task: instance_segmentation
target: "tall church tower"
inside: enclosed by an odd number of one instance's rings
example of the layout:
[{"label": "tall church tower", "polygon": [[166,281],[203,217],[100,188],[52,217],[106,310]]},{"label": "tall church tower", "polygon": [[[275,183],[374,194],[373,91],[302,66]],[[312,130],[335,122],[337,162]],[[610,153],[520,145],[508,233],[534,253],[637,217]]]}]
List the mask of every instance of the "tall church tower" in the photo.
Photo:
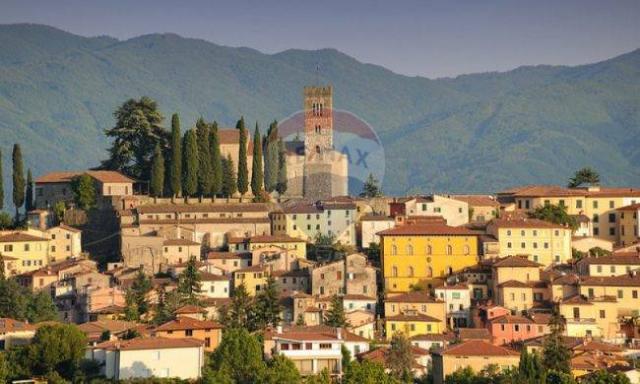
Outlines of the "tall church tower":
[{"label": "tall church tower", "polygon": [[329,153],[333,150],[333,123],[332,100],[332,86],[322,87],[309,86],[304,88],[304,120],[305,154],[306,160],[319,160],[327,157]]}]

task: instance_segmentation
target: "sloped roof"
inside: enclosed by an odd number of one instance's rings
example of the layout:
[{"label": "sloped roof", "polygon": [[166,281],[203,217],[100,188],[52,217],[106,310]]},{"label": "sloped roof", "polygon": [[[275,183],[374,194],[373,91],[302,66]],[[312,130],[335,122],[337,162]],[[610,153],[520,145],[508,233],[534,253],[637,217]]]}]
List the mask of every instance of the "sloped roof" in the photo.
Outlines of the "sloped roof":
[{"label": "sloped roof", "polygon": [[168,239],[163,242],[163,246],[198,246],[201,244],[187,239]]},{"label": "sloped roof", "polygon": [[460,356],[519,356],[519,353],[511,349],[505,347],[493,345],[493,344],[483,340],[470,340],[449,347],[440,352],[436,352],[441,355]]},{"label": "sloped roof", "polygon": [[28,331],[35,330],[34,326],[27,323],[9,318],[0,318],[0,333],[4,334],[14,332]]},{"label": "sloped roof", "polygon": [[441,320],[437,318],[427,315],[419,313],[414,314],[402,314],[393,316],[385,317],[385,321],[397,321],[418,322],[440,322]]},{"label": "sloped roof", "polygon": [[377,235],[384,236],[410,236],[414,235],[416,236],[420,235],[461,236],[476,236],[477,233],[464,227],[454,227],[442,224],[432,223],[434,224],[414,224],[400,225],[393,228],[377,232]]},{"label": "sloped roof", "polygon": [[525,257],[517,256],[509,256],[494,263],[492,267],[502,268],[500,267],[517,268],[538,268],[543,266],[536,262],[532,261]]},{"label": "sloped roof", "polygon": [[268,205],[261,203],[208,203],[186,204],[182,203],[178,204],[169,204],[154,204],[142,205],[136,208],[137,212],[141,214],[168,213],[197,212],[218,212],[222,213],[231,212],[268,212]]},{"label": "sloped roof", "polygon": [[141,350],[158,349],[181,348],[194,348],[202,346],[205,342],[192,338],[174,338],[152,337],[141,337],[128,340],[107,341],[97,345],[92,349],[123,350]]},{"label": "sloped roof", "polygon": [[0,243],[24,242],[41,241],[48,241],[48,239],[31,235],[23,232],[15,232],[1,236],[0,237]]},{"label": "sloped roof", "polygon": [[71,182],[73,178],[83,174],[87,174],[93,178],[103,183],[133,183],[136,181],[119,172],[106,170],[90,170],[86,171],[71,171],[51,172],[36,178],[35,183],[67,183]]},{"label": "sloped roof", "polygon": [[222,328],[222,325],[212,321],[208,321],[200,320],[189,317],[181,317],[169,321],[156,327],[155,331],[173,331],[178,330],[201,329],[217,329]]},{"label": "sloped roof", "polygon": [[398,295],[390,296],[385,298],[384,303],[394,303],[392,302],[399,303],[443,303],[443,301],[435,298],[428,293],[424,292],[409,292]]}]

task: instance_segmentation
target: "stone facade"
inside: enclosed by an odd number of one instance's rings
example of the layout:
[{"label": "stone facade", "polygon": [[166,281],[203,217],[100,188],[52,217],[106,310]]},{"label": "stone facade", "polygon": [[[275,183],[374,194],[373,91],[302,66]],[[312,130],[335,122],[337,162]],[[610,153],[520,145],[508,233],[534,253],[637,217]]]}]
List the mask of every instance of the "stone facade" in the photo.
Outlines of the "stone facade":
[{"label": "stone facade", "polygon": [[368,264],[366,256],[362,254],[352,254],[347,256],[342,260],[321,265],[312,270],[312,294],[317,296],[326,297],[336,295],[360,295],[375,296],[377,291],[376,274],[376,269]]}]

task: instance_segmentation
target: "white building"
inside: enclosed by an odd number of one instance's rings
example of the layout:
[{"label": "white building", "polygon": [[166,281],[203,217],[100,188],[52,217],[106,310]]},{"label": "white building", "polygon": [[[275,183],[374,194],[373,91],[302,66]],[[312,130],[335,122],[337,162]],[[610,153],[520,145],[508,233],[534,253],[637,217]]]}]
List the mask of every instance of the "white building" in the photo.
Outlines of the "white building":
[{"label": "white building", "polygon": [[389,229],[394,228],[396,223],[394,218],[383,216],[368,215],[370,216],[363,216],[360,220],[360,229],[361,233],[360,244],[361,248],[369,248],[371,244],[380,244],[380,237],[375,233]]},{"label": "white building", "polygon": [[173,377],[187,380],[200,378],[202,368],[204,364],[204,349],[202,341],[190,338],[176,339],[152,337],[118,341],[108,341],[86,350],[86,358],[95,360],[101,364],[101,373],[108,379],[121,380],[135,378],[146,378],[153,377],[166,378]]},{"label": "white building", "polygon": [[359,294],[347,294],[343,296],[343,303],[345,310],[349,311],[358,310],[363,310],[371,312],[375,314],[376,310],[377,298]]},{"label": "white building", "polygon": [[229,276],[218,275],[211,273],[205,272],[201,272],[201,294],[207,297],[212,298],[228,298],[230,294],[230,280]]},{"label": "white building", "polygon": [[445,302],[445,312],[448,323],[453,328],[466,327],[469,321],[470,310],[471,304],[469,288],[466,284],[458,284],[454,285],[445,285],[435,289],[435,296]]}]

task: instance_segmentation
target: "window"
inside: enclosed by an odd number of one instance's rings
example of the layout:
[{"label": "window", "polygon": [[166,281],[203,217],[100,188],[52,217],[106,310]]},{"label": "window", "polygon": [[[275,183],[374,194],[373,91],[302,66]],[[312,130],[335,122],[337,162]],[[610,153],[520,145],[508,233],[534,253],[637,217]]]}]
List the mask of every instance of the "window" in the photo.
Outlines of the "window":
[{"label": "window", "polygon": [[559,202],[559,206],[564,207],[565,205],[565,201],[562,199],[560,199]]},{"label": "window", "polygon": [[432,253],[432,247],[431,245],[427,245],[426,249],[426,253],[427,255],[431,255]]},{"label": "window", "polygon": [[576,207],[577,209],[581,209],[582,207],[582,200],[576,200]]},{"label": "window", "polygon": [[615,273],[616,272],[616,268],[615,265],[611,265],[613,266],[610,266],[610,271],[611,273]]},{"label": "window", "polygon": [[192,329],[189,329],[185,330],[185,336],[188,337],[194,336],[193,335],[193,331]]},{"label": "window", "polygon": [[618,289],[620,290],[617,291],[617,297],[620,299],[624,298],[623,297],[623,290]]},{"label": "window", "polygon": [[461,297],[460,292],[452,292],[452,298],[455,299],[460,299]]},{"label": "window", "polygon": [[393,256],[397,255],[397,247],[396,245],[392,245],[391,250],[391,255],[395,255]]},{"label": "window", "polygon": [[521,244],[521,248],[524,248],[522,249],[526,248],[526,245],[523,241]]},{"label": "window", "polygon": [[337,280],[341,280],[342,278],[342,271],[336,271],[336,278]]},{"label": "window", "polygon": [[512,248],[512,243],[510,242],[507,243],[507,248]]},{"label": "window", "polygon": [[615,203],[612,199],[610,202],[609,200],[609,207],[610,209],[614,209],[615,207]]},{"label": "window", "polygon": [[521,236],[525,236],[525,230],[521,230]]},{"label": "window", "polygon": [[451,255],[453,253],[452,248],[452,246],[451,245],[447,245],[446,249],[446,253],[447,255]]},{"label": "window", "polygon": [[638,297],[638,292],[637,290],[633,290],[632,293],[632,298],[637,299]]},{"label": "window", "polygon": [[609,223],[615,223],[616,221],[616,217],[615,213],[609,213],[608,218]]},{"label": "window", "polygon": [[414,277],[414,270],[413,266],[409,266],[408,269],[408,276],[410,277]]},{"label": "window", "polygon": [[538,248],[537,243],[538,242],[533,242],[533,248],[536,249]]},{"label": "window", "polygon": [[514,325],[514,329],[517,333],[519,330],[519,325],[517,324]]},{"label": "window", "polygon": [[594,290],[593,288],[589,288],[588,291],[588,296],[591,298],[595,297],[594,296]]},{"label": "window", "polygon": [[469,255],[470,253],[470,249],[468,245],[465,245],[463,248],[464,255]]},{"label": "window", "polygon": [[606,315],[605,310],[600,310],[599,313],[600,318],[603,319],[607,316]]},{"label": "window", "polygon": [[599,234],[599,228],[594,228],[593,230],[594,236],[598,236]]},{"label": "window", "polygon": [[507,236],[511,236],[511,230],[507,230]]},{"label": "window", "polygon": [[615,227],[611,227],[610,229],[609,227],[609,235],[614,236],[615,234]]},{"label": "window", "polygon": [[397,277],[398,275],[398,270],[396,266],[393,266],[392,269],[392,275],[393,277]]},{"label": "window", "polygon": [[544,248],[547,249],[549,248],[549,243],[545,242],[544,244]]},{"label": "window", "polygon": [[413,246],[411,245],[407,245],[406,250],[407,255],[411,256],[412,254],[413,256]]}]

